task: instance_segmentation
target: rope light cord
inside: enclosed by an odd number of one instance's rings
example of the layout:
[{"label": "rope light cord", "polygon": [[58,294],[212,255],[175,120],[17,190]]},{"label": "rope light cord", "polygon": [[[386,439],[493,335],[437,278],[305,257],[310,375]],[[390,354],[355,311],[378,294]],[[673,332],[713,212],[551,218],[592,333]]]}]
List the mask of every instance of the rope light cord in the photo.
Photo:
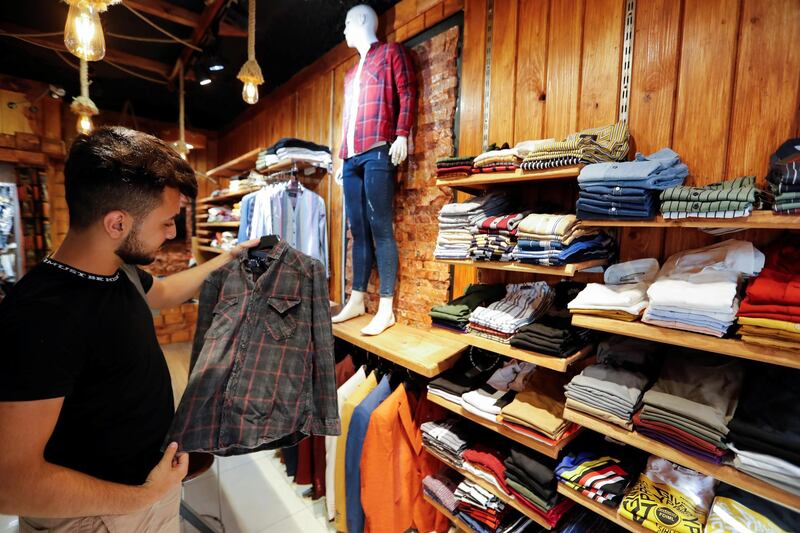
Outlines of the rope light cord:
[{"label": "rope light cord", "polygon": [[144,80],[149,81],[153,83],[164,85],[169,85],[166,81],[147,76],[126,68],[118,64],[107,59],[104,59],[103,62],[108,64],[113,67],[121,71]]},{"label": "rope light cord", "polygon": [[[116,38],[140,42],[145,42],[165,44],[183,44],[170,38],[154,38],[121,34],[110,32],[106,32],[105,35]],[[0,36],[19,38],[36,38],[62,36],[63,32],[29,33],[10,33],[0,29]]]},{"label": "rope light cord", "polygon": [[81,59],[80,64],[80,89],[81,97],[85,98],[89,97],[88,65],[88,61]]},{"label": "rope light cord", "polygon": [[248,0],[248,61],[255,61],[255,32],[256,10],[256,0]]},{"label": "rope light cord", "polygon": [[179,43],[196,51],[202,52],[203,50],[187,41],[183,40],[164,29],[159,26],[144,15],[139,12],[135,9],[124,3],[122,5],[135,15],[144,21],[152,27],[158,31],[166,35],[174,40],[174,41]]},{"label": "rope light cord", "polygon": [[185,140],[185,113],[184,90],[184,70],[182,61],[179,60],[179,131],[178,152],[185,157],[189,154]]}]

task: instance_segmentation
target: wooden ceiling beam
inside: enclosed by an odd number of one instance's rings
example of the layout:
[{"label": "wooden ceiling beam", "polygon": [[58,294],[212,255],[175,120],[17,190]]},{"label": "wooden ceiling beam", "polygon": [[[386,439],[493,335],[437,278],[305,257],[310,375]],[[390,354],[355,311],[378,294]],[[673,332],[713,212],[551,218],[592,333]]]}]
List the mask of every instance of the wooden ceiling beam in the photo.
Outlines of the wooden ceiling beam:
[{"label": "wooden ceiling beam", "polygon": [[[164,0],[125,0],[126,5],[138,11],[181,25],[194,28],[200,23],[201,15],[187,9],[171,4]],[[236,27],[228,23],[222,22],[219,29],[219,35],[223,37],[237,37],[242,38],[247,36],[247,31]]]},{"label": "wooden ceiling beam", "polygon": [[[147,72],[155,73],[166,78],[170,72],[170,68],[167,64],[147,58],[111,49],[107,49],[104,59],[124,66],[137,68]],[[63,52],[69,52],[64,44],[63,39],[58,38],[26,37],[25,39],[33,43],[56,49]],[[10,33],[21,34],[29,34],[36,33],[38,31],[3,22],[0,22],[0,30]]]},{"label": "wooden ceiling beam", "polygon": [[[211,25],[224,5],[226,4],[226,0],[212,0],[204,9],[189,41],[193,45],[197,46],[202,41]],[[169,76],[170,80],[177,75],[180,64],[187,65],[192,55],[193,51],[190,47],[184,47]]]}]

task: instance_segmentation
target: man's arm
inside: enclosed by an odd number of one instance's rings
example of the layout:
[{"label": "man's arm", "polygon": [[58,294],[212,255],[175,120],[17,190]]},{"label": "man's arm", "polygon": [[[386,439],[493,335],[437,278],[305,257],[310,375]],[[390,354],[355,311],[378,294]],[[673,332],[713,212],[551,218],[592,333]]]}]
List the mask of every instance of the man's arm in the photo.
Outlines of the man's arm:
[{"label": "man's arm", "polygon": [[147,304],[152,309],[161,309],[174,307],[183,303],[196,295],[205,279],[214,271],[231,261],[244,249],[252,247],[258,244],[259,240],[252,240],[241,243],[230,250],[202,264],[184,271],[159,279],[153,279],[153,285],[147,293]]},{"label": "man's arm", "polygon": [[161,461],[151,472],[144,485],[131,486],[100,480],[85,474],[46,462],[44,458],[44,449],[53,431],[63,404],[63,398],[18,402],[0,402],[0,514],[18,515],[45,518],[63,518],[132,513],[145,508],[162,499],[179,486],[188,469],[188,454],[175,455],[178,446],[169,446]]}]

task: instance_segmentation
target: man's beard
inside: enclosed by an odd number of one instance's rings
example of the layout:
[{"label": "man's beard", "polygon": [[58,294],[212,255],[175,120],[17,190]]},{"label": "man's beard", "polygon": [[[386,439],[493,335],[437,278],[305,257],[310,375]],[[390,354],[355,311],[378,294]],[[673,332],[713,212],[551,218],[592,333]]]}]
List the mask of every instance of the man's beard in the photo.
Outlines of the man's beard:
[{"label": "man's beard", "polygon": [[144,250],[140,240],[138,238],[138,227],[134,227],[117,250],[115,252],[123,261],[125,264],[138,265],[148,265],[154,262],[156,258],[155,251],[148,253]]}]

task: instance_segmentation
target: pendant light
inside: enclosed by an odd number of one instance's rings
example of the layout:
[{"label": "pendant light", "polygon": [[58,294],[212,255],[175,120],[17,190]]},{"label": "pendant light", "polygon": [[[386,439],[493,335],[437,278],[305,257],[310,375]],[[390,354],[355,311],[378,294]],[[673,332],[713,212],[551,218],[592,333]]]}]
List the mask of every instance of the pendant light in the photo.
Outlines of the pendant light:
[{"label": "pendant light", "polygon": [[264,83],[263,75],[255,57],[255,34],[256,12],[256,0],[248,0],[248,59],[243,65],[236,77],[244,83],[242,95],[245,102],[252,105],[258,102],[259,96],[258,86]]},{"label": "pendant light", "polygon": [[78,58],[88,61],[98,61],[104,58],[105,52],[105,42],[99,14],[106,11],[109,6],[122,0],[64,0],[70,5],[64,32],[64,42],[68,50]]},{"label": "pendant light", "polygon": [[78,133],[84,134],[88,134],[92,132],[93,128],[92,116],[99,114],[99,110],[89,96],[88,63],[86,59],[80,59],[80,83],[81,95],[73,99],[70,108],[72,112],[78,115],[77,126]]},{"label": "pendant light", "polygon": [[184,90],[184,71],[182,62],[179,66],[179,140],[175,143],[173,145],[182,159],[187,160],[189,150],[189,146],[185,140],[185,113]]}]

